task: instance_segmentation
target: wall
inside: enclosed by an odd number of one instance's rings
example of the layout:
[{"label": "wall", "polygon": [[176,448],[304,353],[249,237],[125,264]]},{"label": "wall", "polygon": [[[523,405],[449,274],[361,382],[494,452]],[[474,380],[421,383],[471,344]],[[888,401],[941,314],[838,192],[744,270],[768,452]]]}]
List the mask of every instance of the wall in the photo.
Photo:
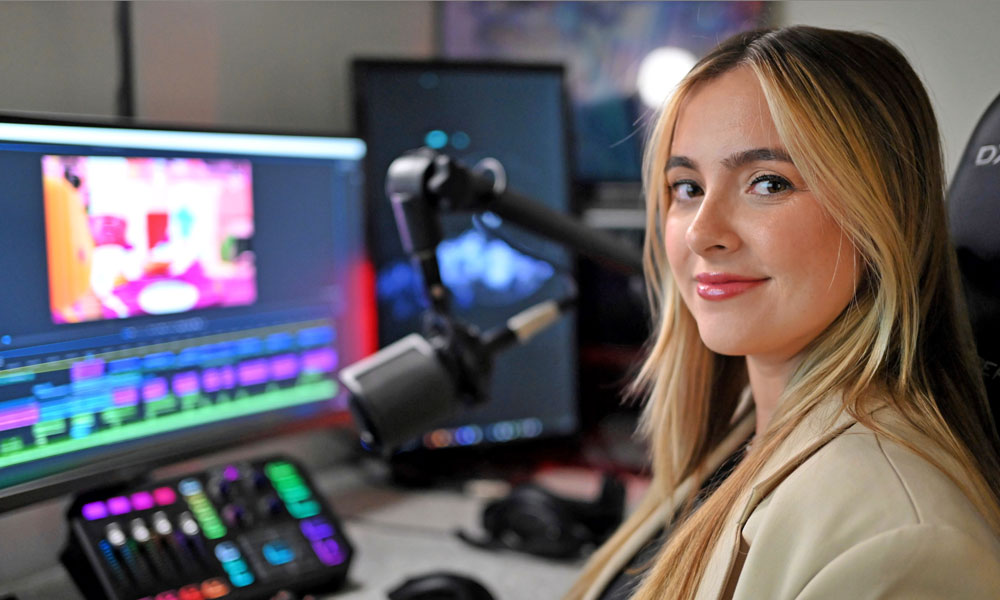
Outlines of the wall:
[{"label": "wall", "polygon": [[[434,47],[433,6],[428,2],[173,2],[151,1],[132,3],[133,41],[137,115],[145,119],[268,129],[343,132],[351,130],[349,63],[352,56],[429,56]],[[114,116],[118,84],[118,46],[114,2],[0,2],[0,111],[57,112]]]},{"label": "wall", "polygon": [[114,113],[114,100],[117,89],[117,45],[113,36],[115,12],[112,2],[75,3],[71,2],[9,2],[0,4],[0,111],[14,110],[77,113],[105,115]]},{"label": "wall", "polygon": [[138,99],[138,113],[147,118],[284,129],[348,132],[351,128],[349,61],[352,56],[429,56],[433,49],[433,9],[428,2],[233,2],[215,3],[141,2],[134,4]]},{"label": "wall", "polygon": [[978,119],[1000,91],[1000,70],[997,66],[997,28],[1000,23],[1000,2],[985,0],[968,0],[960,2],[936,1],[899,1],[869,0],[865,1],[794,1],[784,3],[777,15],[782,24],[806,24],[824,27],[870,31],[885,36],[901,48],[927,86],[938,117],[944,143],[945,163],[949,176],[954,172],[969,137]]}]

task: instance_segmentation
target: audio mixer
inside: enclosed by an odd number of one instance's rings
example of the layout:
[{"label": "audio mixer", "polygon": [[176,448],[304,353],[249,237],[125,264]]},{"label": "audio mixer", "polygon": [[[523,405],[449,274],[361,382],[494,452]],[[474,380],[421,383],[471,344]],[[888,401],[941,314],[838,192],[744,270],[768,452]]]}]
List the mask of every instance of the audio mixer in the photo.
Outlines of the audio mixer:
[{"label": "audio mixer", "polygon": [[69,509],[70,541],[61,559],[88,600],[236,600],[265,599],[282,589],[298,592],[331,590],[344,583],[353,551],[336,516],[313,486],[303,468],[287,457],[273,457],[263,460],[226,464],[198,473],[130,487],[92,492],[80,497]]}]

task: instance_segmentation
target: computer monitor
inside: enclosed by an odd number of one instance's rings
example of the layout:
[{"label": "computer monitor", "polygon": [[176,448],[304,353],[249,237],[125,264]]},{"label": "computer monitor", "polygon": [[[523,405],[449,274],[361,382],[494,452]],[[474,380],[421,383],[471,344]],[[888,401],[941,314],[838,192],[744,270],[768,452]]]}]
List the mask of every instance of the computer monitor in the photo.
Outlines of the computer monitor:
[{"label": "computer monitor", "polygon": [[0,312],[0,512],[72,490],[136,476],[155,466],[306,424],[348,422],[345,392],[338,387],[336,370],[376,349],[372,272],[364,247],[363,160],[366,145],[357,138],[203,131],[0,117],[0,288],[4,289]]},{"label": "computer monitor", "polygon": [[[440,150],[472,166],[489,157],[502,163],[509,187],[560,211],[570,211],[571,157],[566,96],[562,66],[363,59],[353,62],[357,132],[368,146],[367,178],[371,210],[370,247],[375,269],[380,345],[387,345],[420,328],[425,305],[421,281],[402,249],[389,200],[384,193],[386,172],[392,161],[406,151],[425,145]],[[406,446],[406,450],[457,448],[565,436],[578,430],[576,324],[569,315],[525,345],[507,350],[497,355],[490,390],[491,400],[449,421]],[[566,272],[573,271],[568,251],[487,214],[476,220],[469,214],[446,214],[443,219],[445,240],[437,249],[442,278],[450,292],[455,315],[485,330],[501,324],[517,312],[543,300],[559,298],[569,293]]]}]

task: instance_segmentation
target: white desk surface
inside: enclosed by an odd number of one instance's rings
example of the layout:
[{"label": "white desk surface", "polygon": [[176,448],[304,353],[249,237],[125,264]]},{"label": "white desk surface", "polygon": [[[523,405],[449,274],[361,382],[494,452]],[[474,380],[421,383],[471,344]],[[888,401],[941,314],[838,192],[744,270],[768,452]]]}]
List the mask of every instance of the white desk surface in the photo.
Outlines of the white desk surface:
[{"label": "white desk surface", "polygon": [[[331,502],[354,546],[355,553],[346,584],[339,592],[323,597],[338,600],[385,600],[388,591],[409,577],[437,570],[454,571],[474,577],[486,586],[498,600],[558,599],[568,589],[579,571],[583,561],[557,561],[509,551],[491,551],[472,547],[454,536],[458,527],[477,534],[481,531],[480,518],[485,501],[470,494],[451,490],[405,490],[390,486],[357,464],[335,465],[312,469],[314,483]],[[8,582],[0,579],[0,598],[6,593],[15,593],[18,600],[83,600],[65,570],[57,563],[51,563]],[[4,539],[2,554],[14,550]],[[63,539],[49,540],[54,546],[62,547]]]}]

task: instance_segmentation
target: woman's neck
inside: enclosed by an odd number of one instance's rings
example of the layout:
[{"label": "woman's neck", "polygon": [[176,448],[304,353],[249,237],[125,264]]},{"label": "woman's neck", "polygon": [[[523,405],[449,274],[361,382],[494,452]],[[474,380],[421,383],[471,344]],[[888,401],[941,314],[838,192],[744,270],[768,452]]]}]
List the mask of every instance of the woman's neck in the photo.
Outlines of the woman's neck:
[{"label": "woman's neck", "polygon": [[755,404],[756,422],[755,436],[759,438],[764,434],[777,407],[779,400],[800,360],[800,356],[790,359],[776,360],[754,356],[747,356],[746,361],[752,397]]}]

